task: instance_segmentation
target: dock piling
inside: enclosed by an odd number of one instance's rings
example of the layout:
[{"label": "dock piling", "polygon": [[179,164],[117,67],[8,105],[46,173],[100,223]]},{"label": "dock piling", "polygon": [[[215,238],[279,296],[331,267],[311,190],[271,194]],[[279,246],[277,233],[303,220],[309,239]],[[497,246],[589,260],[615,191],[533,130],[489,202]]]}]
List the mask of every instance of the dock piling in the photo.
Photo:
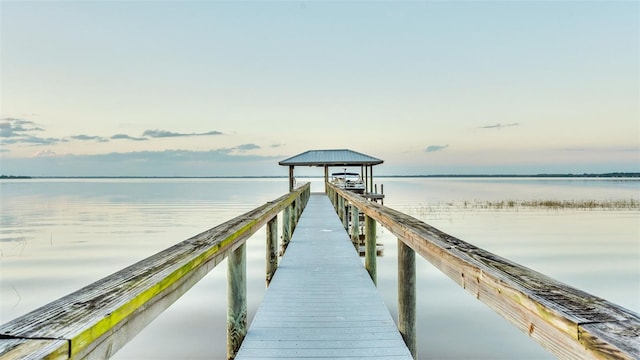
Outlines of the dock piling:
[{"label": "dock piling", "polygon": [[266,263],[266,281],[267,287],[271,281],[276,270],[278,265],[278,237],[277,220],[277,216],[276,216],[267,223]]},{"label": "dock piling", "polygon": [[377,264],[376,255],[377,257],[376,248],[376,221],[372,217],[365,215],[365,266],[372,279],[375,285],[377,282]]},{"label": "dock piling", "polygon": [[352,205],[351,208],[351,229],[350,236],[353,243],[356,248],[357,249],[359,245],[359,211],[357,207]]},{"label": "dock piling", "polygon": [[282,241],[282,254],[285,251],[291,238],[291,219],[292,217],[291,212],[291,208],[292,207],[288,206],[283,210],[283,217],[282,224],[283,228]]},{"label": "dock piling", "polygon": [[227,274],[228,290],[227,332],[227,359],[234,359],[247,332],[247,313],[246,282],[246,243],[242,243],[237,249],[233,250],[228,257],[227,264],[228,270]]},{"label": "dock piling", "polygon": [[405,244],[402,240],[398,239],[398,327],[401,334],[414,359],[417,359],[417,340],[416,317],[416,278],[415,251]]}]

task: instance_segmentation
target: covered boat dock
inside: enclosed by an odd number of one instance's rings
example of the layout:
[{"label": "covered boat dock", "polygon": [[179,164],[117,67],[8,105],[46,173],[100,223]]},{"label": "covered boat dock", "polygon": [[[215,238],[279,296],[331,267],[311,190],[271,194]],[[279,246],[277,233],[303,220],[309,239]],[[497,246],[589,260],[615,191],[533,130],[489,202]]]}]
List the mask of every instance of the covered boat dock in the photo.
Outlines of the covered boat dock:
[{"label": "covered boat dock", "polygon": [[295,166],[324,167],[324,177],[325,185],[329,180],[329,167],[359,167],[361,175],[365,183],[365,196],[373,199],[384,197],[380,194],[375,194],[374,190],[373,175],[373,166],[384,163],[381,159],[348,149],[331,149],[329,150],[309,150],[281,161],[280,160],[279,165],[289,167],[289,191],[293,190],[295,182],[294,170]]}]

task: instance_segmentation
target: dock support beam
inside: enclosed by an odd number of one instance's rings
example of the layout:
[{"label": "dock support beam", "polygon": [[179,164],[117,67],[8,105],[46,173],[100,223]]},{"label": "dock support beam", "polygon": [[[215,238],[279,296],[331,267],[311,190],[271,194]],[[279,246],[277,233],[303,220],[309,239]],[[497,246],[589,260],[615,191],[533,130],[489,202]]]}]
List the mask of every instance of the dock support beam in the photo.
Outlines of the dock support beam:
[{"label": "dock support beam", "polygon": [[292,231],[291,230],[291,219],[292,215],[291,206],[287,206],[283,211],[283,217],[282,224],[283,228],[282,241],[282,251],[283,255],[286,248],[291,238]]},{"label": "dock support beam", "polygon": [[290,165],[289,168],[289,192],[292,192],[294,189],[295,185],[294,170],[294,166]]},{"label": "dock support beam", "polygon": [[417,350],[416,309],[416,280],[415,251],[398,238],[398,328],[404,340],[414,359],[417,359]]},{"label": "dock support beam", "polygon": [[349,224],[349,206],[347,201],[343,198],[342,197],[341,206],[341,210],[342,218],[341,216],[343,226],[345,230],[348,230]]},{"label": "dock support beam", "polygon": [[277,215],[267,223],[266,232],[267,230],[266,255],[266,283],[268,287],[274,275],[278,265],[278,238],[277,219]]},{"label": "dock support beam", "polygon": [[351,227],[350,236],[355,248],[358,249],[359,239],[359,211],[357,207],[352,205],[351,208]]},{"label": "dock support beam", "polygon": [[376,246],[376,220],[368,216],[365,216],[365,266],[373,281],[373,283],[377,285],[377,281]]},{"label": "dock support beam", "polygon": [[227,359],[234,359],[247,332],[247,323],[246,272],[246,244],[242,243],[238,248],[232,251],[227,260],[228,272],[227,270],[228,296],[227,327]]},{"label": "dock support beam", "polygon": [[328,193],[328,185],[327,185],[329,181],[328,166],[329,165],[324,165],[324,179],[325,189],[325,193]]}]

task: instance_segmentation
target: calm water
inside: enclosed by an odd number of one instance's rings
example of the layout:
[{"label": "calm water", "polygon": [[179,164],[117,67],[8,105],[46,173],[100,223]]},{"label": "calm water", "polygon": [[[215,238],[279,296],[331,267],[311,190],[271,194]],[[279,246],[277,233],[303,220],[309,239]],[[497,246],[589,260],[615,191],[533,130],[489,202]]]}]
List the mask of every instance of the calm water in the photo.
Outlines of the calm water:
[{"label": "calm water", "polygon": [[[165,248],[282,195],[287,189],[287,179],[63,179],[0,181],[0,322],[6,322]],[[383,178],[387,205],[421,219],[457,237],[635,311],[640,311],[640,209],[611,210],[471,209],[463,204],[492,200],[640,200],[640,180],[566,179],[453,179]],[[552,356],[423,260],[418,258],[419,353],[422,358],[454,359],[465,358],[507,359],[516,358],[542,359]],[[226,267],[223,262],[116,355],[116,359],[198,358],[225,359]],[[379,288],[393,315],[396,311],[396,238],[380,226],[378,236],[385,249],[378,266]],[[264,293],[264,231],[260,231],[249,240],[247,253],[249,311],[252,316]],[[312,191],[322,191],[322,183],[312,178]]]}]

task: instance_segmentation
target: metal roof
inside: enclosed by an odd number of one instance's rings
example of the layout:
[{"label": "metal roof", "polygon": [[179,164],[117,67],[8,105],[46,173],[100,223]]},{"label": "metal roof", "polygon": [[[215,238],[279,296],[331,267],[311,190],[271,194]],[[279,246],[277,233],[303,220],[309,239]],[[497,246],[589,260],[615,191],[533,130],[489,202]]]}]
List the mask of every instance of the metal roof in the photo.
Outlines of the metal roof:
[{"label": "metal roof", "polygon": [[345,149],[335,149],[333,150],[310,150],[283,160],[279,162],[279,165],[288,166],[350,166],[371,165],[375,165],[383,163],[383,160],[351,150]]}]

